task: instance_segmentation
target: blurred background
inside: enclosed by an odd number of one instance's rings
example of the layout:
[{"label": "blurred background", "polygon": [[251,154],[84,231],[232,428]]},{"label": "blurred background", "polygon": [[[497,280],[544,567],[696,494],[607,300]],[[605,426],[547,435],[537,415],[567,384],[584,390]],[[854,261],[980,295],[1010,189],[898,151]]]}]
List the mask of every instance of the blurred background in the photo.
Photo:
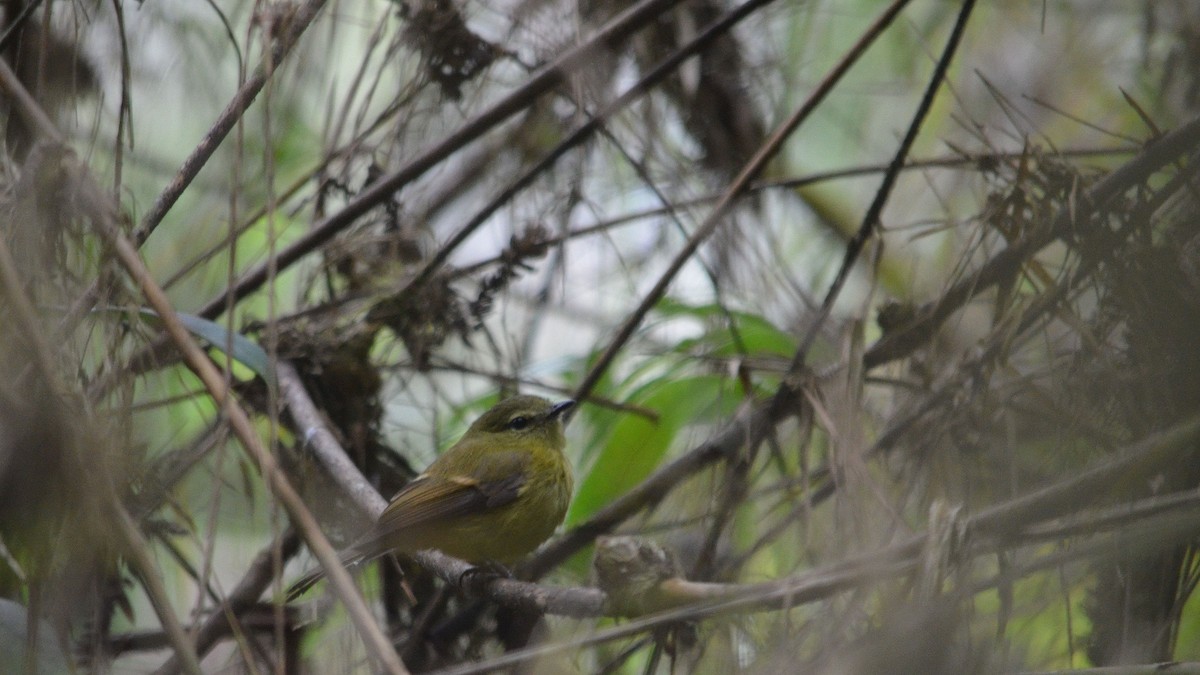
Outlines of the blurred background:
[{"label": "blurred background", "polygon": [[[706,455],[604,530],[645,536],[672,550],[685,577],[741,590],[869,562],[894,566],[777,607],[690,616],[619,638],[568,643],[621,623],[611,617],[532,616],[465,597],[409,561],[379,565],[360,576],[369,603],[413,672],[490,660],[530,645],[558,645],[524,672],[1009,672],[1200,660],[1197,541],[1200,530],[1200,249],[1195,154],[1200,146],[1200,5],[1186,0],[754,1],[365,0],[69,2],[5,0],[0,45],[5,150],[0,167],[0,595],[10,600],[11,664],[41,662],[45,671],[152,673],[174,655],[164,611],[186,631],[205,672],[371,672],[360,637],[329,593],[283,607],[279,589],[314,561],[206,388],[183,363],[115,242],[124,237],[214,361],[334,544],[346,544],[369,523],[311,457],[273,387],[272,361],[291,363],[334,436],[386,499],[500,397],[517,392],[582,401],[567,433],[577,491],[563,531],[571,531],[672,463],[698,455],[720,431],[752,418],[751,442]],[[592,585],[590,537],[581,537],[523,573],[570,589]]]}]

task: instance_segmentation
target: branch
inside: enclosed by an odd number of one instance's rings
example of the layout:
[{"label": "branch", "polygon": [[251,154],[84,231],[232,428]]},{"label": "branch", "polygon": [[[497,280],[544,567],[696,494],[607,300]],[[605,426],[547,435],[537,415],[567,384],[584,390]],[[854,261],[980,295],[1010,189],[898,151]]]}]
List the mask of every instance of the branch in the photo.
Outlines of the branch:
[{"label": "branch", "polygon": [[1062,207],[1049,227],[1037,229],[1028,237],[1012,245],[992,258],[974,274],[956,284],[938,298],[915,311],[916,319],[898,330],[883,336],[864,354],[864,367],[868,370],[908,355],[931,336],[942,323],[974,296],[1007,278],[1026,260],[1056,239],[1069,233],[1077,226],[1081,214],[1103,209],[1128,189],[1140,184],[1163,167],[1195,149],[1200,143],[1200,116],[1196,116],[1178,129],[1162,136],[1150,143],[1135,157],[1107,175],[1085,192],[1081,199],[1071,200]]},{"label": "branch", "polygon": [[783,143],[818,106],[851,67],[907,4],[910,0],[895,0],[852,47],[850,51],[821,82],[805,102],[773,132],[730,183],[709,215],[688,240],[638,306],[627,318],[577,387],[575,400],[584,400],[599,381],[617,355],[648,313],[661,299],[677,274],[705,240],[710,237],[724,221],[736,198],[747,189],[752,181],[781,148]]},{"label": "branch", "polygon": [[[229,302],[240,300],[266,283],[270,273],[278,274],[299,260],[443,160],[521,110],[532,100],[565,81],[566,77],[587,66],[591,54],[602,47],[617,44],[682,0],[643,0],[639,4],[616,16],[590,38],[532,74],[529,81],[466,122],[456,130],[397,170],[381,177],[348,202],[341,210],[323,219],[298,239],[277,252],[273,259],[247,272],[231,286],[197,310],[196,315],[212,319],[224,312]],[[160,338],[128,359],[129,371],[137,373],[159,360],[165,341]],[[94,398],[102,395],[115,385],[115,374],[95,384],[88,393]],[[72,308],[62,326],[72,326],[89,304],[90,300]]]},{"label": "branch", "polygon": [[[189,673],[201,674],[199,661],[170,604],[161,580],[147,551],[147,542],[112,489],[104,490],[104,507],[110,509],[109,518],[114,521],[125,552],[136,571],[152,607],[159,618],[177,657]],[[33,304],[24,292],[25,284],[18,273],[16,263],[4,237],[0,236],[0,283],[14,312],[19,331],[23,333],[34,355],[34,364],[52,392],[64,400],[68,397],[65,387],[58,376],[54,355],[49,344],[43,339]],[[25,89],[5,62],[0,61],[0,85],[11,95],[23,120],[43,138],[50,139],[54,159],[46,158],[46,162],[55,161],[59,170],[66,170],[75,159],[61,143],[62,135]]]},{"label": "branch", "polygon": [[325,421],[308,394],[294,366],[289,361],[279,360],[275,366],[280,395],[299,435],[330,476],[362,511],[373,519],[378,517],[388,503],[365,478],[327,427]]},{"label": "branch", "polygon": [[[567,76],[589,65],[589,56],[602,46],[616,44],[682,0],[643,0],[610,21],[593,36],[535,72],[526,83],[469,120],[456,130],[397,170],[378,179],[351,200],[339,211],[325,218],[297,240],[279,251],[272,263],[277,271],[282,271],[325,242],[392,195],[453,153],[525,108],[530,101],[564,82]],[[264,284],[268,277],[268,264],[264,263],[243,275],[234,285],[199,309],[196,313],[210,319],[224,312],[228,298],[241,299]]]},{"label": "branch", "polygon": [[796,374],[804,366],[808,353],[842,289],[858,257],[872,234],[876,232],[882,212],[890,196],[896,180],[903,168],[922,125],[943,82],[953,56],[957,53],[962,36],[976,0],[964,0],[950,36],[907,131],[888,168],[858,230],[848,243],[842,263],[815,317],[813,317],[789,368],[789,373]]},{"label": "branch", "polygon": [[506,203],[535,181],[538,176],[547,171],[573,148],[579,146],[601,129],[608,120],[638,99],[690,57],[727,32],[757,9],[774,0],[749,0],[708,25],[692,40],[663,59],[641,78],[618,97],[605,105],[586,122],[576,129],[506,187],[451,236],[408,284],[407,290],[420,288],[464,241]]},{"label": "branch", "polygon": [[126,509],[116,500],[114,494],[115,518],[119,532],[125,544],[124,548],[132,565],[141,581],[151,604],[161,623],[175,654],[172,658],[186,671],[194,675],[202,675],[198,656],[191,641],[184,631],[170,604],[163,582],[148,551],[148,544]]},{"label": "branch", "polygon": [[327,0],[309,0],[279,20],[285,30],[271,35],[276,37],[271,46],[270,59],[265,58],[248,80],[244,82],[190,155],[186,158],[174,177],[159,195],[146,213],[133,236],[134,243],[139,246],[146,240],[198,174],[255,99],[270,78],[323,7]]},{"label": "branch", "polygon": [[[280,540],[271,542],[257,555],[246,573],[226,599],[212,613],[195,634],[195,648],[197,655],[202,657],[228,632],[243,611],[254,606],[275,577],[276,546],[280,548],[284,559],[294,555],[299,546],[299,539],[293,530],[282,534]],[[156,671],[154,675],[166,675],[177,672],[179,668],[178,657],[173,657]]]},{"label": "branch", "polygon": [[[97,225],[164,324],[167,334],[176,345],[190,369],[198,376],[227,417],[243,448],[249,455],[326,571],[334,590],[342,599],[352,620],[362,635],[368,649],[379,663],[394,675],[405,675],[407,671],[393,647],[370,613],[353,582],[309,511],[273,457],[263,446],[248,416],[233,397],[224,378],[183,326],[170,303],[141,260],[134,245],[113,223],[101,220]],[[139,569],[145,567],[142,576],[149,596],[174,643],[183,634],[160,588],[139,533],[129,520],[127,512],[121,507],[122,530]],[[35,104],[18,106],[20,111],[42,135],[51,139],[63,138]],[[33,101],[6,65],[0,62],[0,83],[19,101]],[[184,639],[175,649],[190,672],[199,672],[199,667],[189,644]],[[86,177],[86,169],[76,167]]]},{"label": "branch", "polygon": [[341,565],[333,548],[273,457],[262,444],[249,417],[233,397],[222,375],[185,329],[162,290],[150,275],[132,243],[123,233],[112,228],[103,232],[130,274],[141,288],[151,306],[159,315],[171,340],[175,343],[189,368],[198,376],[227,417],[243,448],[253,461],[326,571],[334,590],[345,604],[351,619],[361,634],[368,649],[379,663],[395,675],[407,673],[393,647],[374,619],[345,568]]},{"label": "branch", "polygon": [[[301,436],[305,439],[316,460],[359,508],[373,519],[377,519],[387,503],[363,476],[331,433],[305,390],[295,369],[289,362],[281,361],[277,366],[281,397]],[[470,564],[435,551],[423,551],[412,556],[418,563],[452,585],[469,584],[468,590],[505,605],[528,608],[541,612],[574,616],[598,616],[603,604],[603,595],[594,589],[552,588],[510,579],[495,579],[481,575],[474,578],[462,574],[472,568]]]},{"label": "branch", "polygon": [[[242,85],[211,127],[149,209],[133,235],[133,241],[139,248],[150,235],[205,165],[224,139],[241,118],[273,74],[277,66],[287,55],[324,5],[326,0],[310,0],[287,16],[284,29],[273,43],[269,60],[265,58],[253,75]],[[100,282],[98,278],[67,311],[58,328],[58,335],[67,335],[94,304],[98,295]],[[64,137],[50,135],[42,131],[46,137],[62,142]]]}]

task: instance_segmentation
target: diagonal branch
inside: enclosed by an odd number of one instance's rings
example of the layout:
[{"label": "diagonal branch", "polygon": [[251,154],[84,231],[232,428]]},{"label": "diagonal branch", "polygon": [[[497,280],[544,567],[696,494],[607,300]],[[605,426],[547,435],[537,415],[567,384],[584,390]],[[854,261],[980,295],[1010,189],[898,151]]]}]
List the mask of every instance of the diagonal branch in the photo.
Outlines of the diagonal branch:
[{"label": "diagonal branch", "polygon": [[692,40],[662,60],[622,94],[607,104],[506,187],[481,209],[447,241],[408,284],[408,288],[418,288],[432,276],[458,247],[499,209],[553,166],[572,149],[582,144],[590,138],[618,113],[640,98],[686,60],[729,31],[738,23],[756,10],[775,0],[749,0],[707,26]]},{"label": "diagonal branch", "polygon": [[975,0],[964,0],[954,26],[907,131],[885,173],[882,182],[857,231],[847,244],[843,261],[816,315],[812,320],[792,360],[788,373],[797,374],[804,365],[807,355],[841,291],[854,265],[871,235],[875,233],[879,225],[881,215],[899,175],[908,160],[912,146],[944,81],[951,62],[957,52],[968,21],[975,4]]},{"label": "diagonal branch", "polygon": [[585,400],[648,313],[662,298],[678,273],[704,242],[723,224],[737,197],[745,191],[783,144],[809,116],[907,4],[910,0],[895,0],[892,4],[876,19],[845,56],[821,82],[805,102],[772,133],[728,186],[709,215],[674,258],[636,309],[629,315],[576,389],[575,400]]},{"label": "diagonal branch", "polygon": [[934,334],[941,324],[976,295],[1007,278],[1028,259],[1056,239],[1068,234],[1076,225],[1083,209],[1078,208],[1079,204],[1087,205],[1092,211],[1102,210],[1127,190],[1141,184],[1157,171],[1200,146],[1200,116],[1196,116],[1179,128],[1154,140],[1138,155],[1107,175],[1086,191],[1081,200],[1073,200],[1062,207],[1048,227],[1041,228],[993,257],[974,274],[960,281],[936,299],[918,309],[915,320],[898,330],[882,337],[864,354],[864,367],[870,369],[907,356]]},{"label": "diagonal branch", "polygon": [[131,242],[123,233],[110,228],[105,234],[123,264],[141,288],[149,303],[163,321],[168,335],[182,354],[185,362],[201,380],[214,399],[222,408],[234,432],[287,512],[293,524],[304,538],[325,569],[335,591],[342,599],[352,620],[360,632],[369,650],[380,664],[395,675],[407,672],[391,644],[374,619],[345,568],[341,564],[334,550],[273,456],[264,447],[248,415],[235,400],[220,372],[185,329],[162,290],[152,278]]},{"label": "diagonal branch", "polygon": [[[525,108],[530,102],[564,81],[566,76],[586,66],[589,55],[602,46],[620,42],[682,0],[643,0],[613,19],[592,37],[541,68],[524,84],[466,122],[452,133],[418,155],[404,166],[372,183],[337,212],[325,218],[297,240],[279,251],[272,263],[278,271],[284,270],[315,249],[450,155]],[[265,263],[246,273],[230,288],[204,305],[197,313],[207,318],[213,318],[225,310],[227,298],[241,299],[267,282],[269,266]]]},{"label": "diagonal branch", "polygon": [[[370,613],[345,569],[309,511],[274,458],[263,445],[249,417],[233,397],[225,379],[184,327],[162,289],[150,274],[131,240],[108,219],[98,218],[95,226],[112,247],[130,275],[142,289],[144,295],[163,323],[170,340],[174,342],[187,364],[201,380],[225,415],[242,445],[288,513],[293,523],[325,568],[335,590],[342,598],[353,621],[363,637],[368,649],[382,666],[395,675],[407,673],[394,649]],[[0,62],[0,84],[19,101],[29,101],[18,106],[19,111],[43,137],[58,145],[63,137],[31,98],[6,65]],[[123,526],[123,531],[137,560],[148,564],[149,559],[138,539],[140,533]],[[162,595],[155,604],[170,634],[179,627]],[[191,670],[198,672],[198,666],[187,642],[176,649]],[[147,590],[154,596],[156,576],[149,573]],[[82,166],[77,166],[79,173],[93,187],[90,177]],[[119,516],[130,518],[122,506]],[[70,162],[74,157],[63,154]]]},{"label": "diagonal branch", "polygon": [[264,60],[255,71],[241,86],[193,151],[184,161],[180,168],[143,217],[132,238],[138,247],[146,240],[181,196],[252,103],[283,60],[290,52],[325,4],[326,0],[309,0],[280,19],[284,30],[272,35],[276,38],[271,45],[270,58]]},{"label": "diagonal branch", "polygon": [[[197,654],[202,656],[215,646],[220,638],[225,635],[238,619],[238,615],[255,604],[275,576],[276,548],[280,548],[285,559],[295,553],[300,541],[293,531],[286,531],[277,541],[273,541],[258,554],[243,577],[220,605],[196,631],[195,649]],[[178,659],[174,657],[156,671],[156,675],[166,675],[177,672],[179,668]]]}]

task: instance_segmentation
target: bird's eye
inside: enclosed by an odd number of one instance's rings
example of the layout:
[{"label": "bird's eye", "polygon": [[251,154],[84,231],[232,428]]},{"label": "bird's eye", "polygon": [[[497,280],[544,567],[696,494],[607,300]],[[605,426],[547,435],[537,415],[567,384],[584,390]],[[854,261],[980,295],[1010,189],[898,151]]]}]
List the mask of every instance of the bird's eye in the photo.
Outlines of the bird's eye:
[{"label": "bird's eye", "polygon": [[522,430],[529,426],[529,419],[523,416],[517,416],[510,420],[507,427],[512,430]]}]

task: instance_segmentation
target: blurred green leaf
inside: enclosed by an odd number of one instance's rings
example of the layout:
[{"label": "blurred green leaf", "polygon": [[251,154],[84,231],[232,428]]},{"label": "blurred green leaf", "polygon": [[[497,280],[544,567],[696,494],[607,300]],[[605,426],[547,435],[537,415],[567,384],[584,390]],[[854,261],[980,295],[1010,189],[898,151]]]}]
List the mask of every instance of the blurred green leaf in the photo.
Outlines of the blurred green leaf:
[{"label": "blurred green leaf", "polygon": [[737,401],[724,392],[730,381],[713,374],[687,377],[667,377],[648,384],[633,394],[626,402],[655,411],[659,421],[653,422],[640,415],[605,411],[597,413],[598,417],[613,416],[617,418],[591,469],[580,482],[567,519],[568,525],[582,521],[616,497],[626,493],[659,466],[679,431],[689,424],[711,420]]},{"label": "blurred green leaf", "polygon": [[[760,315],[739,311],[726,311],[716,304],[690,305],[666,299],[657,306],[657,311],[664,316],[689,316],[706,321],[708,328],[701,337],[680,342],[675,350],[693,352],[697,344],[705,347],[712,356],[738,356],[744,348],[746,355],[772,355],[791,357],[797,346],[794,336],[780,329]],[[737,341],[733,330],[727,325],[729,318],[735,322]],[[719,325],[714,325],[713,320],[720,321]]]}]

